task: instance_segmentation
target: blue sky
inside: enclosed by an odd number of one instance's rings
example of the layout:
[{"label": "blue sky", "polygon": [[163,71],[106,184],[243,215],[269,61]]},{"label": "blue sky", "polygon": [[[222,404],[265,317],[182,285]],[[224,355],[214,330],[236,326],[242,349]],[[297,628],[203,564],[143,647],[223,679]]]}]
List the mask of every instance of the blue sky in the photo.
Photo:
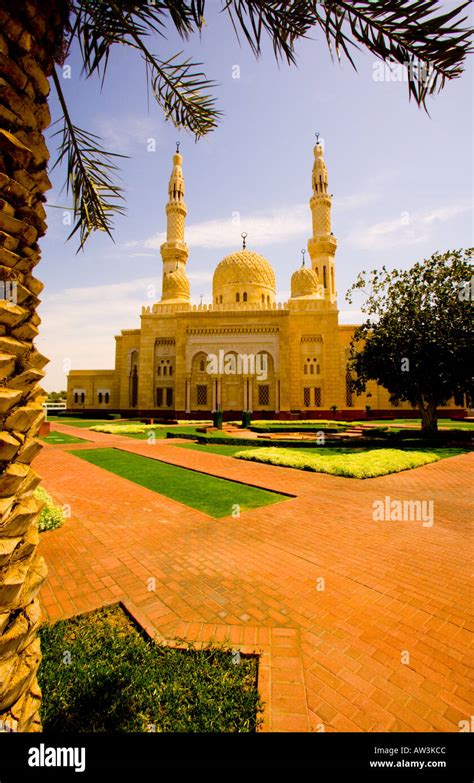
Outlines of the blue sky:
[{"label": "blue sky", "polygon": [[[77,241],[65,242],[71,227],[63,224],[63,211],[52,206],[71,206],[62,187],[65,172],[57,168],[52,174],[53,189],[48,193],[48,235],[42,239],[43,258],[36,272],[45,284],[40,312],[43,321],[38,346],[51,359],[44,385],[47,390],[65,388],[67,369],[113,368],[115,344],[113,337],[123,328],[138,328],[141,304],[151,304],[161,297],[161,260],[158,247],[163,239],[168,182],[176,140],[181,141],[188,213],[186,225],[190,253],[187,266],[193,301],[211,302],[212,272],[222,256],[241,246],[240,232],[248,232],[247,246],[268,258],[277,273],[278,300],[288,299],[291,273],[299,264],[311,230],[309,203],[315,130],[322,133],[330,190],[333,194],[332,227],[339,244],[336,259],[336,278],[341,323],[361,322],[360,302],[349,306],[343,296],[361,270],[386,266],[407,267],[437,251],[472,246],[472,137],[473,81],[472,60],[461,78],[448,83],[441,93],[428,101],[430,116],[408,99],[407,85],[402,81],[377,80],[379,62],[366,52],[356,53],[357,72],[346,62],[332,61],[321,33],[314,31],[313,38],[297,45],[298,67],[276,64],[269,44],[258,61],[243,41],[240,46],[227,19],[216,12],[217,2],[209,2],[206,29],[202,35],[184,43],[170,27],[168,42],[156,37],[151,48],[162,56],[180,51],[202,63],[207,76],[219,83],[213,90],[223,114],[218,129],[196,144],[193,137],[165,123],[160,107],[147,92],[144,65],[136,53],[118,46],[112,55],[103,91],[97,80],[83,80],[77,49],[70,57],[71,77],[61,80],[74,123],[102,136],[105,147],[131,157],[119,162],[127,199],[127,215],[115,219],[114,243],[102,234],[92,235],[83,253],[76,254]],[[53,161],[58,138],[51,138],[54,128],[47,133]],[[51,102],[53,120],[61,115],[54,95]],[[156,151],[148,152],[149,139],[155,139]]]}]

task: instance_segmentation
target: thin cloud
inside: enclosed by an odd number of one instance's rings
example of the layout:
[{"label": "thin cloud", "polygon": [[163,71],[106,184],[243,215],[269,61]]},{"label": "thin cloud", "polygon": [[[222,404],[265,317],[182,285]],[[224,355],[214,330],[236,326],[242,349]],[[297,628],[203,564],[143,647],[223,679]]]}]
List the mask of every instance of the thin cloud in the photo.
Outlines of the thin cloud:
[{"label": "thin cloud", "polygon": [[[248,235],[248,245],[261,247],[284,243],[302,235],[306,236],[311,229],[311,213],[307,203],[300,203],[283,208],[279,208],[262,213],[247,215],[236,212],[229,217],[205,221],[188,225],[185,232],[186,242],[190,248],[216,249],[223,248],[233,248],[240,243],[240,235],[244,230]],[[334,201],[339,212],[349,211],[365,205],[375,200],[377,195],[373,190],[366,193],[343,196]],[[158,232],[141,242],[137,241],[128,243],[128,247],[141,246],[148,249],[158,249],[166,239],[166,232]]]},{"label": "thin cloud", "polygon": [[150,117],[138,117],[131,115],[131,116],[118,118],[99,116],[96,121],[97,133],[102,139],[105,147],[120,153],[127,153],[137,146],[141,146],[145,151],[149,139],[154,138],[156,143],[158,142],[157,131],[157,123]]},{"label": "thin cloud", "polygon": [[472,209],[472,205],[467,200],[446,205],[433,209],[411,212],[407,211],[401,212],[398,217],[368,225],[359,224],[343,239],[344,243],[353,245],[366,250],[377,250],[392,247],[421,244],[429,241],[437,225],[448,221]]}]

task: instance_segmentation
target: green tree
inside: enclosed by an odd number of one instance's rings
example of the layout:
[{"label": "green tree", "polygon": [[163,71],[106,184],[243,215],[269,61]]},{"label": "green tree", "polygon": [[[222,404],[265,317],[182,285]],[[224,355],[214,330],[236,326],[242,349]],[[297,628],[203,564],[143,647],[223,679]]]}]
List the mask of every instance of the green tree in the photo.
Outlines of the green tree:
[{"label": "green tree", "polygon": [[367,320],[355,330],[351,343],[349,367],[353,375],[352,388],[359,393],[365,390],[367,382],[373,380],[389,391],[391,402],[407,401],[420,410],[423,433],[430,434],[437,432],[437,408],[447,404],[454,395],[467,395],[472,400],[474,343],[472,325],[472,312],[474,293],[472,260],[474,252],[473,248],[434,254],[428,259],[406,270],[389,271],[385,268],[360,275],[345,297],[352,303],[354,292],[370,290],[361,308],[368,316]]},{"label": "green tree", "polygon": [[[33,345],[41,321],[37,312],[42,285],[33,272],[40,259],[39,239],[46,233],[45,193],[52,187],[46,171],[50,154],[43,135],[51,120],[49,109],[50,79],[55,86],[63,114],[57,162],[65,164],[67,186],[72,197],[74,220],[71,236],[78,235],[80,248],[95,229],[111,233],[113,216],[123,211],[123,194],[115,179],[117,157],[105,152],[98,137],[78,127],[65,100],[56,68],[65,64],[73,46],[79,46],[85,78],[96,76],[104,82],[111,49],[116,45],[131,47],[142,58],[157,103],[171,122],[199,137],[213,130],[220,117],[212,96],[212,86],[197,64],[181,53],[163,59],[151,46],[173,30],[183,41],[203,28],[206,5],[204,0],[0,0],[0,273],[5,297],[0,304],[0,527],[0,719],[21,731],[38,730],[40,694],[35,676],[41,655],[36,631],[41,620],[37,595],[47,569],[37,553],[39,507],[33,492],[41,479],[29,465],[40,447],[35,437],[43,418],[41,381],[47,360]],[[319,28],[334,54],[351,58],[350,46],[363,46],[379,59],[409,66],[408,92],[420,106],[449,80],[460,76],[470,45],[470,32],[462,15],[467,1],[448,13],[441,13],[436,0],[339,0],[292,0],[281,2],[258,0],[222,0],[222,11],[258,56],[264,35],[270,36],[276,57],[294,63],[296,42]]]},{"label": "green tree", "polygon": [[57,392],[53,391],[48,393],[47,397],[47,401],[52,402],[59,402],[65,400],[67,396],[67,392],[65,391],[61,391]]}]

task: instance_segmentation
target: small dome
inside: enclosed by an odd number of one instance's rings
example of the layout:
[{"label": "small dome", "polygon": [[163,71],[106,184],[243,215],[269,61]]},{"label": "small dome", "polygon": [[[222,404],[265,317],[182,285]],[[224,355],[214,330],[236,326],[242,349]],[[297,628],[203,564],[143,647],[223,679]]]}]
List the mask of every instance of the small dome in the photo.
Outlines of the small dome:
[{"label": "small dome", "polygon": [[319,279],[317,274],[311,267],[302,266],[294,272],[291,278],[291,297],[294,298],[304,296],[310,296],[317,293],[319,285]]},{"label": "small dome", "polygon": [[252,251],[246,249],[242,249],[223,258],[216,268],[213,277],[213,295],[214,301],[230,305],[236,303],[263,304],[271,304],[275,303],[276,289],[275,274],[269,262],[262,256]]}]

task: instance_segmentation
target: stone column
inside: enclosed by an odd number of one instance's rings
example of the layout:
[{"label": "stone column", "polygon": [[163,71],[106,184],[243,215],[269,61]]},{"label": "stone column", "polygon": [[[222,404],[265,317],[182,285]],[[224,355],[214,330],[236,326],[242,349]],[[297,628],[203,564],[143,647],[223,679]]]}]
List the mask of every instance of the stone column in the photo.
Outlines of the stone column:
[{"label": "stone column", "polygon": [[216,389],[216,378],[213,376],[211,376],[212,398],[212,412],[215,412],[217,408]]},{"label": "stone column", "polygon": [[248,387],[248,410],[253,413],[253,378],[251,377],[249,378]]},{"label": "stone column", "polygon": [[191,413],[191,378],[189,375],[185,380],[185,413]]},{"label": "stone column", "polygon": [[280,382],[279,377],[275,378],[275,413],[279,413],[280,409]]}]

